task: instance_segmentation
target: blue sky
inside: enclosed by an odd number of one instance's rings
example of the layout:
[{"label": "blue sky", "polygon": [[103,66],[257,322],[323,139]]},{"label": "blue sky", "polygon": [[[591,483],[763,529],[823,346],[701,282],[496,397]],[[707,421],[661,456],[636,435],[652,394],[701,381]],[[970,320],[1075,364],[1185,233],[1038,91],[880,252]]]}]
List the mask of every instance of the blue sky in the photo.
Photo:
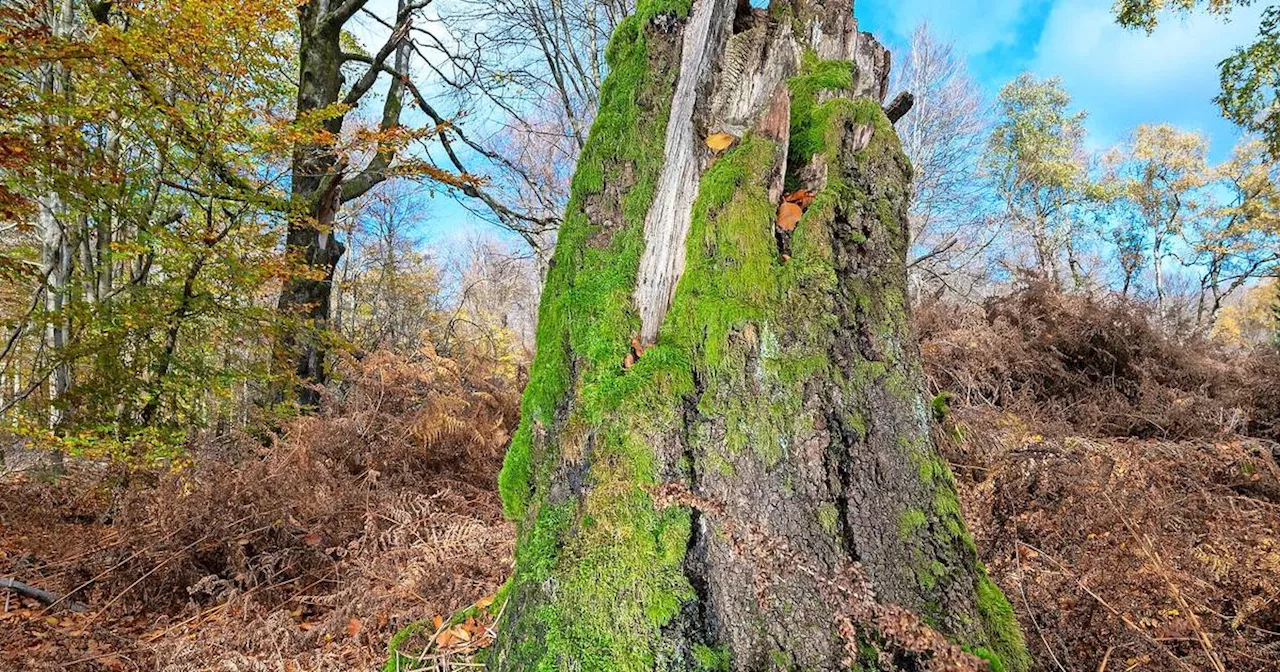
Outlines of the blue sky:
[{"label": "blue sky", "polygon": [[[926,20],[937,35],[953,43],[988,96],[993,98],[1004,84],[1026,70],[1042,77],[1061,76],[1078,109],[1088,110],[1089,145],[1099,150],[1121,142],[1133,128],[1142,123],[1170,122],[1184,128],[1202,131],[1211,139],[1213,158],[1224,159],[1239,135],[1234,126],[1222,119],[1212,101],[1218,90],[1217,63],[1255,37],[1265,2],[1236,12],[1231,22],[1205,15],[1169,18],[1152,36],[1118,27],[1111,13],[1112,0],[854,0],[862,29],[872,32],[890,48],[901,49],[916,26]],[[429,207],[436,212],[423,226],[424,243],[443,248],[478,232],[513,238],[484,223],[445,197],[437,197]]]},{"label": "blue sky", "polygon": [[926,20],[939,36],[952,43],[966,59],[972,74],[992,97],[1008,81],[1025,70],[1042,77],[1061,76],[1077,107],[1089,111],[1088,127],[1094,147],[1105,147],[1121,142],[1129,131],[1140,123],[1167,122],[1204,132],[1211,139],[1214,157],[1226,156],[1239,133],[1220,117],[1212,101],[1219,88],[1216,64],[1255,37],[1265,3],[1238,12],[1230,22],[1204,15],[1169,18],[1152,36],[1118,27],[1111,13],[1112,0],[854,0],[861,27],[874,33],[890,47],[901,48],[917,24]]}]

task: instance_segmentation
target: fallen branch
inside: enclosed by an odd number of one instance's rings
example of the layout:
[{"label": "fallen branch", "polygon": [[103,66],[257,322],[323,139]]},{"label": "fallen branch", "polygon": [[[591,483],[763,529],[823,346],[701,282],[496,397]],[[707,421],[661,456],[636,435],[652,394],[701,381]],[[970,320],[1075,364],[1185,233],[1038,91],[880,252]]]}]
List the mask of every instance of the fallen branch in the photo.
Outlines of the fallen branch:
[{"label": "fallen branch", "polygon": [[896,123],[910,111],[914,104],[915,100],[914,95],[909,92],[903,91],[896,96],[884,110],[891,123]]},{"label": "fallen branch", "polygon": [[[0,578],[0,589],[6,589],[28,598],[34,599],[45,605],[50,606],[63,601],[63,597],[44,590],[10,578]],[[86,605],[76,602],[66,602],[67,608],[74,612],[85,612],[87,609]]]}]

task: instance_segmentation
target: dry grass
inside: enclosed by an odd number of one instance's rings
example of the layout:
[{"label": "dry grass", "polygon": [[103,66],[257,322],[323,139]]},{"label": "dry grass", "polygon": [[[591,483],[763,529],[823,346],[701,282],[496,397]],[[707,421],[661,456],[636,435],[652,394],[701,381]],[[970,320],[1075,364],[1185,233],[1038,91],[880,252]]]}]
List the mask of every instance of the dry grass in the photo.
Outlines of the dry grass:
[{"label": "dry grass", "polygon": [[956,466],[965,512],[994,578],[1010,595],[1036,659],[1045,670],[1280,670],[1280,497],[1277,445],[1263,440],[1169,441],[1039,435],[1011,415],[973,408],[954,417],[962,435],[981,439],[948,442],[947,456]]},{"label": "dry grass", "polygon": [[[12,599],[0,613],[0,670],[218,670],[223,671],[368,670],[382,662],[390,636],[411,621],[429,623],[403,650],[420,652],[422,670],[470,670],[466,647],[438,645],[449,624],[430,621],[493,593],[510,569],[513,529],[501,518],[494,480],[515,418],[519,384],[486,368],[433,357],[410,363],[378,354],[354,366],[321,417],[295,421],[279,441],[266,447],[246,438],[199,443],[193,467],[178,474],[135,474],[125,497],[113,497],[116,473],[82,464],[57,486],[18,479],[0,487],[0,573],[74,595],[92,608],[81,617]],[[1167,340],[1143,321],[1137,307],[1110,299],[1057,295],[1035,287],[974,310],[935,306],[920,312],[927,371],[936,390],[950,392],[954,411],[938,428],[938,438],[955,470],[966,515],[993,577],[1009,595],[1040,668],[1049,671],[1280,670],[1280,468],[1276,463],[1280,359],[1274,350],[1226,354],[1199,340]]]},{"label": "dry grass", "polygon": [[1240,432],[1280,439],[1275,433],[1277,395],[1270,375],[1280,374],[1275,349],[1263,348],[1251,353],[1226,352],[1199,336],[1167,337],[1145,319],[1150,307],[1118,297],[1059,293],[1045,285],[1033,283],[1011,294],[992,298],[982,306],[927,304],[916,312],[928,376],[939,391],[947,391],[963,406],[989,405],[1013,412],[1030,422],[1061,427],[1079,435],[1174,439],[1221,437]]},{"label": "dry grass", "polygon": [[380,353],[352,366],[339,397],[330,400],[322,416],[293,421],[281,439],[266,448],[245,437],[199,444],[192,467],[177,473],[133,475],[127,495],[119,496],[112,471],[99,465],[81,465],[56,485],[20,480],[0,489],[0,572],[74,597],[91,607],[85,616],[12,604],[0,637],[0,670],[368,670],[384,660],[387,639],[406,624],[450,612],[494,592],[510,569],[512,536],[493,486],[515,418],[518,385],[443,358],[427,357],[411,363]]}]

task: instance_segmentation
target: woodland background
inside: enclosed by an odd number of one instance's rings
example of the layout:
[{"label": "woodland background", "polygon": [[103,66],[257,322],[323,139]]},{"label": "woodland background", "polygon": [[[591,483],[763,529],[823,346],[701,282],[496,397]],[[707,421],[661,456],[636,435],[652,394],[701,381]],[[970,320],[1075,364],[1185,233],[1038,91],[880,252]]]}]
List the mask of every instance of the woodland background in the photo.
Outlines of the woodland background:
[{"label": "woodland background", "polygon": [[[540,287],[576,157],[592,124],[610,31],[632,8],[623,0],[355,2],[341,34],[343,91],[339,104],[299,111],[297,2],[187,0],[108,2],[19,0],[0,6],[0,537],[0,574],[64,596],[52,606],[8,593],[0,618],[0,669],[196,670],[454,669],[491,640],[488,624],[449,617],[497,592],[511,566],[512,531],[494,489],[532,352]],[[1280,449],[1280,169],[1275,131],[1279,11],[1267,11],[1257,40],[1223,63],[1221,107],[1243,130],[1230,152],[1213,152],[1204,135],[1162,123],[1136,127],[1122,145],[1097,148],[1062,81],[1021,75],[988,100],[952,47],[923,24],[896,57],[893,89],[914,92],[917,105],[896,127],[915,169],[910,282],[940,441],[958,479],[966,515],[990,571],[1012,602],[1042,669],[1280,669]],[[329,319],[318,322],[282,308],[281,289],[318,271],[282,242],[301,217],[289,200],[297,152],[318,147],[333,156],[343,180],[329,240],[344,247],[334,270]],[[297,405],[277,390],[313,384],[278,364],[281,338],[303,333],[331,355],[317,409]],[[493,225],[464,244],[424,245],[422,223],[459,208]],[[1117,19],[1160,38],[1161,3],[1119,2]],[[1207,11],[1227,12],[1237,3],[1211,2]]]}]

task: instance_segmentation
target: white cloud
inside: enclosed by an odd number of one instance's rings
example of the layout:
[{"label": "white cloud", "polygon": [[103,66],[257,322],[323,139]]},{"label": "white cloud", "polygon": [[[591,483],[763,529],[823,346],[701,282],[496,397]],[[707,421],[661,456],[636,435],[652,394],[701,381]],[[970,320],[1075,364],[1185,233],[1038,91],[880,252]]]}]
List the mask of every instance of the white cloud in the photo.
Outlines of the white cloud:
[{"label": "white cloud", "polygon": [[1030,69],[1040,76],[1060,75],[1079,106],[1091,112],[1090,126],[1100,144],[1116,143],[1136,124],[1165,121],[1207,132],[1215,141],[1216,153],[1225,151],[1236,135],[1233,126],[1221,119],[1211,101],[1219,89],[1217,63],[1231,53],[1233,48],[1250,42],[1258,30],[1261,7],[1238,11],[1230,23],[1205,15],[1167,19],[1151,36],[1115,25],[1110,0],[1061,0],[1050,10]]}]

